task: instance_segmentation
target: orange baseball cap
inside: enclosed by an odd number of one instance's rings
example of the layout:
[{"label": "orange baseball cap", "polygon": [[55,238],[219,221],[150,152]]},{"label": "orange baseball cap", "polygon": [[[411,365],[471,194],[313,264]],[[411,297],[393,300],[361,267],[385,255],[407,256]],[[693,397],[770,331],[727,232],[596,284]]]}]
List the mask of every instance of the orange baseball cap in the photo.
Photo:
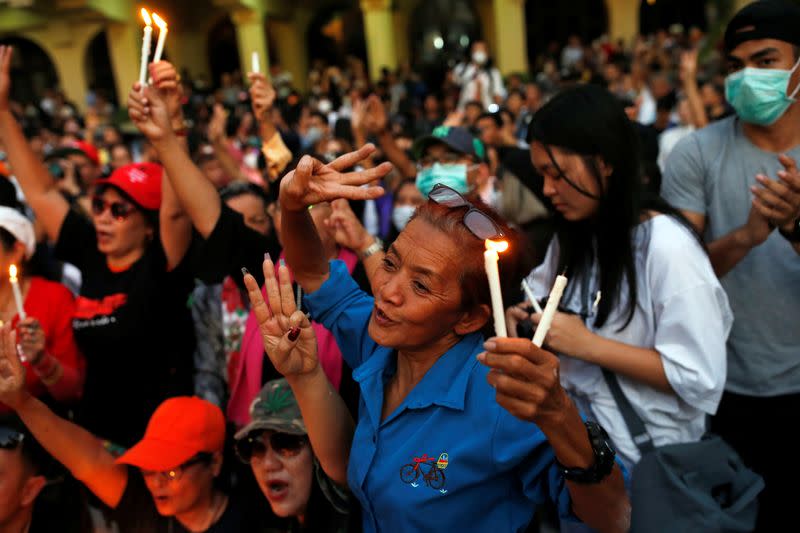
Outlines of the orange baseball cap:
[{"label": "orange baseball cap", "polygon": [[188,461],[201,452],[213,453],[223,450],[225,439],[225,419],[220,407],[198,397],[175,397],[166,400],[159,406],[150,418],[144,437],[117,460],[117,464],[126,464],[150,471],[162,472],[175,468]]}]

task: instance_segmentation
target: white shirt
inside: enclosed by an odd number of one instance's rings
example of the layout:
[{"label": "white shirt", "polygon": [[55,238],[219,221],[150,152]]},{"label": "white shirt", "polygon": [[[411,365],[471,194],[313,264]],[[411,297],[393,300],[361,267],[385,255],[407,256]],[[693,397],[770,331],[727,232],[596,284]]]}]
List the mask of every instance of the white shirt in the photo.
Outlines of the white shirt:
[{"label": "white shirt", "polygon": [[[665,393],[617,373],[621,388],[640,417],[656,446],[700,440],[705,431],[705,415],[715,413],[721,397],[726,377],[726,341],[733,319],[726,295],[714,273],[708,257],[689,231],[671,216],[659,215],[638,225],[634,233],[637,286],[637,303],[632,320],[623,330],[617,331],[626,319],[625,306],[617,304],[602,328],[594,327],[595,314],[591,311],[599,285],[596,263],[586,280],[571,279],[559,308],[587,315],[587,327],[600,336],[634,346],[656,350],[660,354],[666,376],[675,393]],[[586,416],[599,422],[610,435],[620,457],[628,468],[638,462],[640,454],[629,433],[599,366],[560,354],[562,385]],[[543,263],[527,278],[537,299],[548,295],[556,274],[559,251],[557,240],[553,238]],[[627,302],[628,290],[624,287],[619,301]]]},{"label": "white shirt", "polygon": [[659,135],[659,154],[657,159],[657,163],[662,173],[663,173],[666,167],[667,158],[679,141],[690,134],[695,131],[695,127],[691,125],[680,125],[668,129]]},{"label": "white shirt", "polygon": [[458,108],[462,111],[468,102],[476,100],[482,103],[484,110],[488,109],[491,104],[495,103],[495,97],[505,99],[506,93],[502,78],[498,69],[493,67],[489,69],[477,67],[474,63],[461,63],[455,67],[453,72],[455,81],[461,88]]}]

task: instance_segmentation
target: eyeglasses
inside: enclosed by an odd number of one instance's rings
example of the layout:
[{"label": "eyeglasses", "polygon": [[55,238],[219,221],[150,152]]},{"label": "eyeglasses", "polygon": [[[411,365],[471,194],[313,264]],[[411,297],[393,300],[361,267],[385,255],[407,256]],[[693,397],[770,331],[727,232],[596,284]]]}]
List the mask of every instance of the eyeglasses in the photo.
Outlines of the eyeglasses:
[{"label": "eyeglasses", "polygon": [[112,216],[117,220],[122,221],[132,214],[135,209],[134,205],[124,202],[107,202],[100,197],[96,196],[91,199],[91,205],[92,211],[95,216],[100,216],[109,208]]},{"label": "eyeglasses", "polygon": [[235,442],[235,451],[240,460],[248,465],[253,457],[260,459],[266,454],[268,447],[272,449],[277,455],[283,458],[288,458],[297,456],[308,441],[307,436],[303,435],[294,435],[286,433],[276,432],[254,432]]},{"label": "eyeglasses", "polygon": [[0,449],[13,450],[17,448],[24,440],[24,434],[8,427],[0,427]]},{"label": "eyeglasses", "polygon": [[486,214],[476,208],[457,191],[447,186],[440,184],[436,184],[429,194],[429,199],[438,204],[453,209],[463,207],[469,207],[463,218],[464,225],[478,238],[482,240],[502,238],[504,234],[498,225]]},{"label": "eyeglasses", "polygon": [[177,481],[181,479],[186,469],[191,466],[196,464],[203,463],[207,464],[211,461],[212,455],[207,453],[202,453],[175,468],[167,471],[159,472],[141,470],[142,476],[147,480],[153,481],[157,479],[158,480],[165,483],[172,481]]}]

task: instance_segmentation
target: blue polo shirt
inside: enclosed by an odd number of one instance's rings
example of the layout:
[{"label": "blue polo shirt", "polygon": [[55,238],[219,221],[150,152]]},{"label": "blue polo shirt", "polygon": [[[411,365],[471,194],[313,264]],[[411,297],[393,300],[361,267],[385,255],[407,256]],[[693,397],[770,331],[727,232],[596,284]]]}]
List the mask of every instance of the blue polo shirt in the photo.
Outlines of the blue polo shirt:
[{"label": "blue polo shirt", "polygon": [[495,392],[485,380],[489,370],[475,359],[482,350],[483,338],[479,333],[467,335],[436,362],[395,411],[382,422],[381,417],[385,385],[397,369],[395,350],[377,345],[368,335],[367,329],[374,302],[352,279],[341,261],[331,261],[329,279],[305,300],[315,320],[333,332],[343,355],[361,389],[359,412],[348,468],[348,483],[363,508],[364,532],[440,530],[465,531],[523,531],[529,523],[537,507],[548,499],[556,502],[562,518],[576,520],[571,513],[570,497],[563,479],[556,467],[554,453],[541,430],[535,424],[520,421],[496,403]]}]

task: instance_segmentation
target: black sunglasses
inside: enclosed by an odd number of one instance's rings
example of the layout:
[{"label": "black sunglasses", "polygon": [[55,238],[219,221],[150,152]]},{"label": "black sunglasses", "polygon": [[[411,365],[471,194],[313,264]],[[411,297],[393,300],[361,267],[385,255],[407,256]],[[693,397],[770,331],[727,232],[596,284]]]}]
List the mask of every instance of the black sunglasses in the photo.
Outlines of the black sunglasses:
[{"label": "black sunglasses", "polygon": [[272,449],[277,455],[283,458],[287,458],[297,456],[308,441],[307,436],[303,435],[295,435],[286,433],[262,431],[255,431],[236,441],[234,446],[236,454],[243,463],[249,464],[253,457],[260,459],[266,454],[268,447]]},{"label": "black sunglasses", "polygon": [[135,207],[128,203],[120,202],[107,202],[98,196],[94,196],[91,201],[91,205],[92,211],[95,216],[100,216],[109,208],[112,216],[119,221],[122,221],[132,214],[135,209]]},{"label": "black sunglasses", "polygon": [[440,184],[436,184],[429,194],[429,199],[438,204],[453,209],[463,207],[470,207],[464,215],[463,220],[464,225],[478,238],[482,240],[503,238],[504,234],[495,221],[486,214],[475,207],[458,192],[448,186]]},{"label": "black sunglasses", "polygon": [[9,427],[0,427],[0,449],[13,450],[17,448],[24,440],[24,434]]}]

